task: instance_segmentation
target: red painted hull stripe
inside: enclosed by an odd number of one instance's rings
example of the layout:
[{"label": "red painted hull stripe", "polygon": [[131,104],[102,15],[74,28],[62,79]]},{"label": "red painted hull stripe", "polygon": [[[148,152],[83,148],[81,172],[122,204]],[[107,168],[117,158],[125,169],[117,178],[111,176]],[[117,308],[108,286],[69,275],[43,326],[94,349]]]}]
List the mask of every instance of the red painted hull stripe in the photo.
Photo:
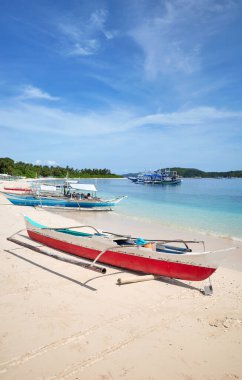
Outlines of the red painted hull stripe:
[{"label": "red painted hull stripe", "polygon": [[32,190],[31,189],[23,188],[8,188],[4,187],[4,190],[19,191],[27,192],[31,192]]},{"label": "red painted hull stripe", "polygon": [[[179,263],[170,262],[126,254],[123,254],[119,252],[111,251],[106,251],[100,258],[99,262],[122,268],[139,272],[186,280],[195,281],[201,281],[209,277],[217,269]],[[100,252],[99,250],[84,247],[59,240],[28,230],[29,237],[34,240],[52,248],[87,259],[94,260]]]}]

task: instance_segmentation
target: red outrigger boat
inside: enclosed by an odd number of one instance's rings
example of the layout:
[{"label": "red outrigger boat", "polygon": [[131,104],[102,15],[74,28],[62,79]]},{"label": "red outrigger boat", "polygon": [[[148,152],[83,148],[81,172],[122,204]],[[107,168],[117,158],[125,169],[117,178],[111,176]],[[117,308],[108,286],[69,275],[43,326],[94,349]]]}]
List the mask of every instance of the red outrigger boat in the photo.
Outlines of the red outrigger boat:
[{"label": "red outrigger boat", "polygon": [[[196,241],[186,241],[178,240],[174,241],[162,240],[151,241],[108,233],[103,233],[92,227],[92,231],[90,234],[90,226],[81,226],[82,231],[73,230],[79,227],[61,228],[53,228],[44,226],[39,224],[25,216],[26,225],[28,234],[31,239],[50,247],[86,259],[92,260],[94,265],[98,263],[108,264],[117,267],[138,272],[192,281],[201,281],[206,279],[214,273],[224,258],[234,247],[216,251],[208,251],[194,252],[188,247],[187,243],[204,243]],[[89,227],[89,231],[86,233],[84,227]]]}]

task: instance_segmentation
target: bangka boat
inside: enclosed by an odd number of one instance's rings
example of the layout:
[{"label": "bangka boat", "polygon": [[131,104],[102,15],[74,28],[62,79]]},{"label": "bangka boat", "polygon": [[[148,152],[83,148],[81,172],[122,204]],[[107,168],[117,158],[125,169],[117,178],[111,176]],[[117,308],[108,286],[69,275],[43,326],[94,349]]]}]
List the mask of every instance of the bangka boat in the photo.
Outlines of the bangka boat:
[{"label": "bangka boat", "polygon": [[163,185],[172,185],[179,184],[181,183],[181,179],[180,178],[166,177],[161,181],[162,186]]},{"label": "bangka boat", "polygon": [[5,194],[7,198],[12,204],[20,206],[31,206],[35,207],[38,206],[42,207],[65,208],[81,208],[110,210],[118,204],[123,199],[127,196],[122,196],[112,199],[105,199],[97,197],[96,193],[97,190],[94,184],[81,184],[76,181],[69,181],[63,185],[65,186],[58,187],[51,185],[41,185],[35,192],[30,195],[20,195],[7,193]]},{"label": "bangka boat", "polygon": [[[105,232],[100,231],[93,227],[91,231],[89,226],[80,226],[65,228],[53,228],[42,225],[33,220],[28,217],[25,217],[26,226],[28,234],[31,239],[49,247],[86,259],[92,260],[94,266],[98,262],[125,269],[143,273],[191,281],[201,281],[206,279],[214,273],[222,261],[231,249],[235,249],[235,247],[214,251],[201,251],[194,252],[188,246],[188,244],[204,243],[196,241],[168,240],[152,240],[132,237]],[[84,229],[89,227],[89,231]]]},{"label": "bangka boat", "polygon": [[46,207],[51,207],[58,208],[56,207],[67,208],[96,208],[101,209],[105,208],[110,209],[118,204],[125,196],[109,200],[105,200],[100,198],[82,199],[74,198],[48,197],[40,196],[42,197],[34,196],[26,196],[7,194],[7,198],[12,204],[20,206],[30,206],[37,207],[35,206]]},{"label": "bangka boat", "polygon": [[130,180],[136,183],[140,184],[165,184],[165,185],[169,184],[173,185],[174,184],[180,184],[182,180],[181,179],[178,175],[176,171],[170,171],[170,169],[166,169],[164,170],[159,170],[141,173],[136,177],[136,180],[133,179],[133,177],[128,177]]},{"label": "bangka boat", "polygon": [[137,182],[138,178],[136,177],[129,177],[127,178],[133,182]]}]

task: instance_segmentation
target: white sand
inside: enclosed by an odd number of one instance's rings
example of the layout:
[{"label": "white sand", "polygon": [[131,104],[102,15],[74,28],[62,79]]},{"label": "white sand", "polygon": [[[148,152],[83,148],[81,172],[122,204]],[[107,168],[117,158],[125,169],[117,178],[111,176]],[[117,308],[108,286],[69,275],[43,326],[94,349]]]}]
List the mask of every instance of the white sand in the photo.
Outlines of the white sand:
[{"label": "white sand", "polygon": [[[241,347],[242,339],[242,251],[241,246],[211,278],[215,293],[211,296],[203,296],[199,290],[205,283],[193,283],[164,279],[117,286],[116,282],[119,277],[135,276],[108,266],[107,274],[103,275],[52,259],[9,242],[5,238],[24,227],[23,213],[41,223],[53,226],[66,226],[85,223],[110,231],[125,233],[144,237],[191,238],[201,239],[201,235],[192,232],[158,227],[147,223],[142,225],[138,222],[114,213],[72,212],[62,212],[65,218],[58,213],[26,207],[11,206],[4,196],[0,195],[0,261],[1,265],[0,288],[0,311],[1,315],[0,334],[0,379],[7,379],[126,379],[135,380],[158,379],[191,380],[209,379],[213,380],[242,379]],[[208,249],[227,247],[238,244],[227,239],[220,239],[209,236],[202,236]]]}]

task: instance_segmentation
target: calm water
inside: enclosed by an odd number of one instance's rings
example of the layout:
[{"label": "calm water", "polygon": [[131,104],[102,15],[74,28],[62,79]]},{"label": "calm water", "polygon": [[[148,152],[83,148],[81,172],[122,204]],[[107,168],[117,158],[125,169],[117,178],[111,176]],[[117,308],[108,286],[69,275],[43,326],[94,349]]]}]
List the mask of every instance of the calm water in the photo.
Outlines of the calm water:
[{"label": "calm water", "polygon": [[242,240],[242,179],[184,179],[180,185],[168,185],[164,186],[160,185],[136,184],[127,179],[121,180],[110,179],[112,180],[81,180],[80,182],[94,183],[98,189],[100,196],[106,196],[110,197],[122,195],[128,195],[127,199],[123,200],[115,210],[119,213],[151,220],[176,227],[183,227],[199,231],[209,232],[217,235],[231,237],[237,239]]}]

